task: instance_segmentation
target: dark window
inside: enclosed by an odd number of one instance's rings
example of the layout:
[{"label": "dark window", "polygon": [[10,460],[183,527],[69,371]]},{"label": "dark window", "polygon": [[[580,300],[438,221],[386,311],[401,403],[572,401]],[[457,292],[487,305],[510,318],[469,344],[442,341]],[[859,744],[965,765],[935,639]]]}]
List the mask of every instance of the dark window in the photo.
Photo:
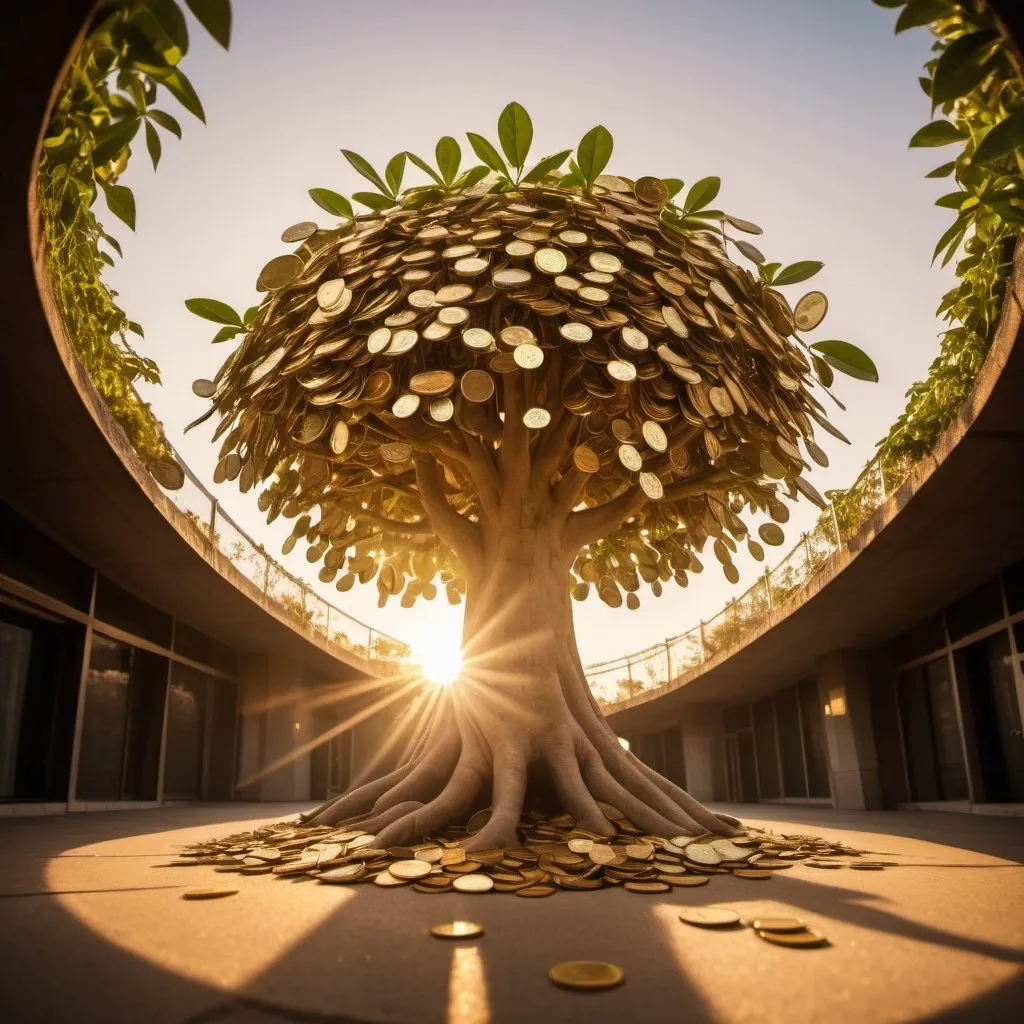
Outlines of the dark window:
[{"label": "dark window", "polygon": [[768,697],[753,704],[754,734],[760,799],[774,799],[781,796],[773,702],[772,698]]},{"label": "dark window", "polygon": [[167,716],[163,795],[165,799],[197,800],[201,797],[206,716],[208,677],[197,669],[172,661],[170,686],[167,696]]},{"label": "dark window", "polygon": [[667,729],[662,733],[665,758],[664,775],[672,782],[684,789],[686,785],[682,730],[678,725]]},{"label": "dark window", "polygon": [[234,799],[234,759],[237,716],[237,685],[230,681],[210,678],[210,692],[213,707],[207,706],[210,719],[207,758],[205,799],[224,801]]},{"label": "dark window", "polygon": [[216,640],[178,620],[175,624],[174,633],[174,651],[185,657],[233,676],[237,673],[237,652]]},{"label": "dark window", "polygon": [[1010,614],[1014,614],[1024,610],[1024,559],[1002,570],[1003,584],[1007,603]]},{"label": "dark window", "polygon": [[813,798],[828,798],[831,793],[823,709],[818,699],[817,680],[809,679],[801,682],[798,688],[801,707],[801,722],[808,778],[809,796]]},{"label": "dark window", "polygon": [[920,623],[897,638],[892,644],[893,661],[898,665],[926,656],[945,647],[946,643],[941,615],[936,615]]},{"label": "dark window", "polygon": [[88,612],[91,597],[93,569],[73,556],[21,517],[7,504],[0,500],[0,572],[81,611]]},{"label": "dark window", "polygon": [[799,699],[796,687],[791,687],[775,694],[774,700],[777,723],[779,750],[782,767],[782,792],[785,797],[807,797],[807,792],[799,715]]},{"label": "dark window", "polygon": [[171,617],[136,597],[105,577],[99,576],[97,586],[95,615],[97,620],[161,646],[169,648],[171,641]]},{"label": "dark window", "polygon": [[947,609],[946,616],[951,640],[956,641],[986,627],[1003,618],[1002,602],[999,581],[995,579],[985,584],[956,602]]}]

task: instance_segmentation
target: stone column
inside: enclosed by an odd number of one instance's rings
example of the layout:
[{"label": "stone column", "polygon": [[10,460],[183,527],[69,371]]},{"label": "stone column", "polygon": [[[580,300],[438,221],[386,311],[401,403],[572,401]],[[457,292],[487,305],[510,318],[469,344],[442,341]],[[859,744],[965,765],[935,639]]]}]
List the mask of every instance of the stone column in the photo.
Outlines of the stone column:
[{"label": "stone column", "polygon": [[695,705],[684,710],[681,722],[686,783],[685,788],[695,799],[703,802],[728,800],[726,777],[724,734],[722,724],[721,711],[718,706]]},{"label": "stone column", "polygon": [[870,711],[869,684],[872,663],[869,652],[854,650],[842,650],[828,653],[819,658],[816,672],[819,700],[825,711],[825,726],[828,758],[834,807],[844,809],[880,809],[882,804],[877,753]]}]

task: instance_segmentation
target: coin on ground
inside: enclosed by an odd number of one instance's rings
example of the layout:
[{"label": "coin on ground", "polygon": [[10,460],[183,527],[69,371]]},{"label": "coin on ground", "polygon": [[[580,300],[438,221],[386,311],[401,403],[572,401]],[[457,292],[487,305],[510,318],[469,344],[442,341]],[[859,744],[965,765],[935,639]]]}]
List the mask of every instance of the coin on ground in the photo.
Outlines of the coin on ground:
[{"label": "coin on ground", "polygon": [[433,925],[430,930],[433,936],[441,938],[456,939],[474,938],[484,934],[485,929],[482,925],[472,922],[460,920]]},{"label": "coin on ground", "polygon": [[453,888],[460,892],[475,893],[480,893],[488,891],[492,889],[494,885],[493,879],[486,875],[478,873],[460,875],[453,880]]},{"label": "coin on ground", "polygon": [[653,894],[670,891],[671,886],[665,882],[657,881],[646,882],[640,881],[635,882],[627,882],[623,885],[625,889],[632,892]]},{"label": "coin on ground", "polygon": [[188,891],[182,894],[182,898],[189,900],[204,900],[221,898],[234,895],[238,893],[238,889],[220,889],[207,888],[203,889],[197,889]]},{"label": "coin on ground", "polygon": [[810,948],[826,944],[827,940],[822,932],[809,928],[800,931],[792,932],[783,932],[760,929],[755,932],[761,938],[775,944],[800,948]]},{"label": "coin on ground", "polygon": [[580,990],[597,990],[615,987],[624,981],[624,973],[618,966],[609,963],[593,961],[569,961],[554,965],[548,972],[549,981],[561,987]]},{"label": "coin on ground", "polygon": [[537,898],[549,896],[556,892],[556,887],[549,885],[532,885],[517,890],[515,894],[520,897],[533,898]]},{"label": "coin on ground", "polygon": [[431,873],[431,864],[421,860],[410,859],[397,861],[391,864],[388,869],[397,878],[409,880],[420,878]]},{"label": "coin on ground", "polygon": [[708,876],[704,875],[680,875],[672,876],[673,880],[671,884],[681,886],[695,887],[707,884],[710,880]]},{"label": "coin on ground", "polygon": [[860,862],[854,861],[849,864],[850,868],[858,870],[883,870],[884,865],[876,862]]},{"label": "coin on ground", "polygon": [[740,921],[740,915],[735,911],[725,908],[702,907],[698,908],[685,908],[679,913],[680,920],[690,924],[706,927],[718,927],[736,924]]},{"label": "coin on ground", "polygon": [[784,932],[798,932],[806,929],[806,923],[801,919],[782,917],[767,917],[754,919],[751,924],[755,930],[761,931]]},{"label": "coin on ground", "polygon": [[732,872],[735,877],[750,879],[761,880],[770,879],[772,876],[772,872],[768,870],[748,869],[737,869]]}]

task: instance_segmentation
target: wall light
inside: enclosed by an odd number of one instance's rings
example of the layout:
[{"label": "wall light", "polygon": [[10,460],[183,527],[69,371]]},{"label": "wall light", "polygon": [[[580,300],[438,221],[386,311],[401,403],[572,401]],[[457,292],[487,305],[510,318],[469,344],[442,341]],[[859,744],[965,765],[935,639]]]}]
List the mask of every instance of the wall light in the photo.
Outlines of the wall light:
[{"label": "wall light", "polygon": [[835,717],[846,715],[845,688],[841,686],[829,688],[829,698],[824,708],[824,713],[826,716]]}]

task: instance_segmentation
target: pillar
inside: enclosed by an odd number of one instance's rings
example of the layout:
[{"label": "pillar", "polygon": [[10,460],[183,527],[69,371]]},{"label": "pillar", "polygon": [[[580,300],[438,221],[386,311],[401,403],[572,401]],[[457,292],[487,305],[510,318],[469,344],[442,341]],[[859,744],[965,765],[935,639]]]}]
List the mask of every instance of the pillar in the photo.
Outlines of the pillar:
[{"label": "pillar", "polygon": [[825,712],[825,732],[834,807],[844,809],[880,809],[882,803],[878,761],[869,694],[872,660],[866,651],[842,650],[828,653],[819,658],[816,672],[819,701]]},{"label": "pillar", "polygon": [[685,789],[696,799],[703,802],[728,799],[725,764],[725,747],[721,713],[719,706],[695,705],[686,709],[681,723],[686,784]]}]

